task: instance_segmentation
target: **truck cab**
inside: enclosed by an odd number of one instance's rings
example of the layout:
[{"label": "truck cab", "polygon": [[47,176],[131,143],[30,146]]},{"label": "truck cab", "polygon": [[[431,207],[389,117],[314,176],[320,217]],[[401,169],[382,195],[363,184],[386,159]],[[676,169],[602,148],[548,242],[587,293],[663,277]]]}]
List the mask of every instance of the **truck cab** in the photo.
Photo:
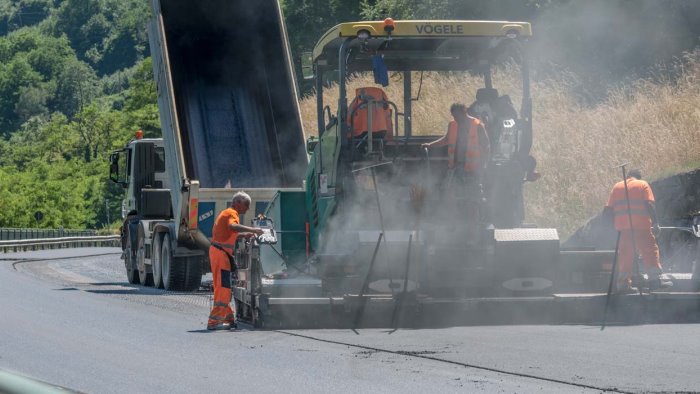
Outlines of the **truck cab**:
[{"label": "truck cab", "polygon": [[[143,139],[142,134],[136,133],[142,137],[136,137],[128,143],[124,149],[113,152],[110,158],[110,179],[114,182],[120,184],[125,190],[125,195],[122,201],[122,218],[126,219],[127,215],[145,211],[149,211],[158,208],[161,212],[147,212],[148,216],[154,215],[164,219],[170,219],[172,215],[169,199],[169,188],[165,164],[165,154],[162,138],[156,138]],[[156,195],[162,196],[158,204],[153,204],[149,198]],[[146,190],[145,197],[143,190]]]}]

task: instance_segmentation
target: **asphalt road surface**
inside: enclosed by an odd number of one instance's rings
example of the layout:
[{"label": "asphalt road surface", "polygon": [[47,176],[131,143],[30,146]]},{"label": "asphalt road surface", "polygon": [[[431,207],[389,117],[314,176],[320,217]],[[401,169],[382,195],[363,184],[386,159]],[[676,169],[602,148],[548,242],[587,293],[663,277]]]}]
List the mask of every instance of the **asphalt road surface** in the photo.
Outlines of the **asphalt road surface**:
[{"label": "asphalt road surface", "polygon": [[337,330],[303,330],[212,332],[204,330],[211,300],[209,294],[185,294],[128,285],[117,248],[84,248],[0,255],[0,369],[77,391],[91,393],[193,393],[363,392],[382,393],[404,392],[571,393],[619,392],[700,392],[700,326],[692,324],[612,326],[601,332],[597,326],[487,326],[413,330],[401,329],[391,334],[385,329]]}]

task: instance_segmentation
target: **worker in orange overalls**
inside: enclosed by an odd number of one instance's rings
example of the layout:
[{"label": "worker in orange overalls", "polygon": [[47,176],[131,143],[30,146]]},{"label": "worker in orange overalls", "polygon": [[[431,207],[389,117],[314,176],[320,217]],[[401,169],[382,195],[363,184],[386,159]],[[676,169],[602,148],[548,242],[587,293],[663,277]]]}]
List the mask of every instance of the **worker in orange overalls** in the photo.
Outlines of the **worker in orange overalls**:
[{"label": "worker in orange overalls", "polygon": [[211,245],[209,252],[210,265],[213,278],[214,296],[214,304],[209,316],[207,330],[229,330],[236,327],[234,314],[230,304],[232,296],[231,288],[232,276],[232,265],[235,264],[233,257],[236,240],[242,236],[246,237],[263,234],[263,229],[240,225],[239,215],[243,215],[248,211],[251,201],[250,196],[244,192],[238,192],[233,196],[231,207],[224,210],[218,215],[213,226]]},{"label": "worker in orange overalls", "polygon": [[[432,142],[423,144],[424,148],[438,147],[448,145],[448,159],[447,192],[455,193],[454,183],[459,182],[463,185],[466,200],[467,218],[478,219],[482,195],[482,177],[490,152],[490,145],[488,136],[484,127],[478,119],[469,115],[466,106],[460,103],[453,103],[450,109],[453,120],[449,122],[446,134],[442,137]],[[459,199],[459,193],[454,198]]]},{"label": "worker in orange overalls", "polygon": [[645,270],[649,277],[649,288],[671,287],[672,283],[663,276],[658,245],[655,236],[660,230],[656,219],[655,200],[651,187],[647,182],[641,179],[641,170],[635,169],[629,171],[626,181],[628,199],[625,192],[625,182],[621,181],[615,184],[610,194],[608,202],[605,208],[605,215],[614,218],[615,229],[619,231],[618,266],[617,290],[622,292],[632,291],[631,280],[636,253],[640,252]]}]

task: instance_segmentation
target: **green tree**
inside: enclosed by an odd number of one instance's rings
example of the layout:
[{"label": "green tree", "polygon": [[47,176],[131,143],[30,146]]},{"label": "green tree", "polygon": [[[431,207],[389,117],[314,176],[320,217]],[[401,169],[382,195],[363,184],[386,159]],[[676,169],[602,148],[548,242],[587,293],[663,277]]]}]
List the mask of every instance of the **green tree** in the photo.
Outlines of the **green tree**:
[{"label": "green tree", "polygon": [[17,183],[17,181],[20,176],[15,169],[8,167],[0,167],[0,227],[16,227],[21,223],[18,219],[18,206],[22,201],[21,197],[14,193],[14,187]]},{"label": "green tree", "polygon": [[65,66],[71,59],[76,62],[75,56],[65,37],[52,37],[42,34],[37,27],[19,29],[4,37],[0,37],[0,59],[3,63],[0,67],[0,118],[0,133],[6,136],[18,128],[24,122],[34,116],[45,116],[57,109],[62,110],[66,108],[56,108],[57,101],[55,97],[58,77],[63,73]]},{"label": "green tree", "polygon": [[7,63],[0,65],[0,130],[6,137],[11,132],[19,127],[21,119],[17,115],[15,111],[21,94],[21,87],[35,87],[39,86],[42,80],[41,75],[32,69],[25,56],[16,56]]},{"label": "green tree", "polygon": [[130,88],[127,93],[126,103],[124,109],[129,114],[126,120],[127,124],[127,129],[132,132],[137,129],[142,129],[147,137],[159,137],[161,134],[159,114],[157,104],[157,92],[153,76],[152,61],[150,57],[139,63],[134,74],[129,81]]},{"label": "green tree", "polygon": [[83,109],[75,118],[73,125],[76,128],[81,140],[81,144],[84,149],[84,160],[87,162],[100,158],[105,158],[107,154],[113,147],[113,141],[117,138],[122,136],[125,122],[124,119],[128,114],[115,111],[109,111],[99,107],[97,104],[93,103]]},{"label": "green tree", "polygon": [[148,39],[146,33],[146,24],[150,11],[146,2],[138,0],[107,0],[106,10],[108,10],[108,19],[112,21],[113,29],[110,34],[103,42],[103,57],[99,69],[101,73],[111,73],[121,69],[131,67],[145,56],[148,52]]},{"label": "green tree", "polygon": [[448,9],[449,11],[450,0],[431,0],[427,1],[419,0],[379,0],[375,1],[369,0],[363,0],[361,6],[362,9],[361,14],[364,19],[374,20],[378,20],[390,17],[394,19],[437,19],[449,16]]},{"label": "green tree", "polygon": [[146,22],[149,14],[147,2],[136,0],[67,0],[62,2],[56,13],[56,20],[52,30],[54,35],[66,34],[80,59],[86,61],[93,66],[99,75],[105,75],[130,66],[144,55],[147,41],[145,31]]},{"label": "green tree", "polygon": [[91,67],[85,63],[76,59],[72,59],[67,61],[64,68],[56,81],[56,93],[53,108],[61,112],[71,119],[93,100],[99,93],[97,76]]},{"label": "green tree", "polygon": [[[58,36],[65,33],[79,57],[85,60],[85,54],[101,37],[85,35],[97,32],[90,24],[90,20],[96,16],[101,14],[102,8],[99,0],[67,0],[62,2],[56,12],[56,18],[54,35]],[[89,27],[84,29],[85,25]]]},{"label": "green tree", "polygon": [[9,22],[10,25],[19,27],[32,26],[38,24],[48,16],[53,5],[53,1],[49,0],[21,0],[17,2],[17,7]]},{"label": "green tree", "polygon": [[0,0],[0,35],[7,35],[10,31],[10,27],[9,22],[16,9],[16,4],[13,4],[13,1],[9,0]]},{"label": "green tree", "polygon": [[567,3],[567,0],[492,0],[488,1],[478,0],[362,0],[361,9],[361,14],[365,19],[378,20],[388,17],[396,19],[459,19],[478,20],[482,19],[501,20],[530,20],[543,10],[550,7],[554,4]]},{"label": "green tree", "polygon": [[53,6],[53,0],[0,0],[0,35],[5,35],[12,31],[23,27],[36,25],[48,17]]},{"label": "green tree", "polygon": [[39,72],[43,76],[46,81],[54,80],[64,69],[66,62],[76,59],[75,53],[71,47],[69,42],[65,36],[55,37],[41,35],[39,40],[37,41],[36,46],[27,51],[27,60],[35,71]]},{"label": "green tree", "polygon": [[296,70],[302,93],[307,92],[312,88],[312,84],[301,79],[301,53],[305,51],[311,51],[323,33],[339,23],[351,21],[360,19],[360,8],[361,0],[281,0],[282,7]]},{"label": "green tree", "polygon": [[48,109],[46,104],[50,94],[46,89],[40,86],[23,86],[19,88],[19,96],[15,106],[15,113],[18,118],[18,122],[21,124],[35,116],[40,116],[44,117],[48,115]]}]

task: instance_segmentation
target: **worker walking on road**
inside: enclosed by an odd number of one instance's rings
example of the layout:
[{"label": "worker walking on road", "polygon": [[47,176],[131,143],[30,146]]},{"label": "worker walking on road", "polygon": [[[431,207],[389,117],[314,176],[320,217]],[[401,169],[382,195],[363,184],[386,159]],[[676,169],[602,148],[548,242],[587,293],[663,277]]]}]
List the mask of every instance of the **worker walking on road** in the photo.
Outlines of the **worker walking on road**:
[{"label": "worker walking on road", "polygon": [[617,287],[618,291],[630,291],[636,254],[640,252],[645,270],[649,277],[649,288],[671,287],[672,283],[663,277],[658,245],[655,236],[660,231],[656,216],[655,199],[650,185],[645,181],[641,179],[641,170],[635,169],[630,171],[626,180],[627,186],[627,198],[625,191],[625,182],[621,181],[614,185],[604,212],[609,217],[613,217],[616,230],[620,232],[618,255],[618,273]]},{"label": "worker walking on road", "polygon": [[[489,138],[484,127],[477,118],[468,115],[466,105],[459,103],[453,103],[450,109],[453,119],[449,123],[446,135],[430,143],[421,145],[425,148],[439,147],[447,145],[448,149],[448,168],[446,189],[455,199],[466,198],[467,218],[471,219],[472,225],[478,218],[482,195],[482,181],[483,171],[489,158],[490,150]],[[454,188],[456,183],[461,183],[463,189]],[[463,190],[464,194],[460,196]]]},{"label": "worker walking on road", "polygon": [[231,207],[224,210],[217,216],[212,231],[212,240],[209,252],[214,291],[214,304],[209,316],[207,330],[229,330],[236,327],[234,314],[230,304],[232,296],[231,286],[232,280],[232,268],[236,268],[233,256],[237,237],[259,235],[263,233],[263,229],[241,225],[239,217],[248,211],[251,201],[250,196],[244,192],[238,192],[233,196]]}]

